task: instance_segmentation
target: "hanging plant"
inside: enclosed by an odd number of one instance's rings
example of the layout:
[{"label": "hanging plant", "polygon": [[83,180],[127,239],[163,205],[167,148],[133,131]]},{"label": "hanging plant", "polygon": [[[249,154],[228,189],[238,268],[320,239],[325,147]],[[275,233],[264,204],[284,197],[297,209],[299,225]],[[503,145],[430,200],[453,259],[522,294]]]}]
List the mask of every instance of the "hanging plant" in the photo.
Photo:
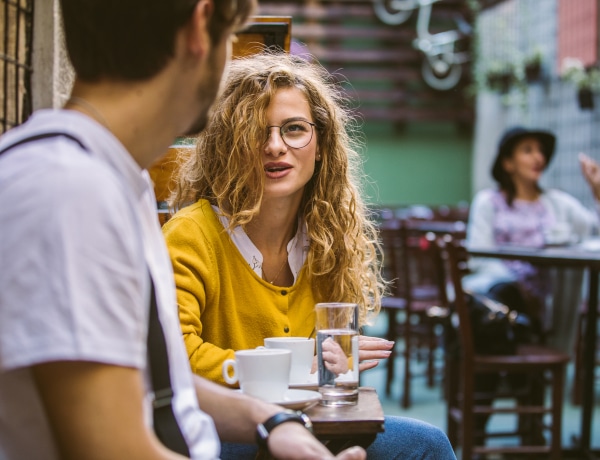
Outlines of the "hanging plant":
[{"label": "hanging plant", "polygon": [[600,91],[600,69],[594,67],[586,68],[580,60],[575,58],[565,58],[562,63],[561,72],[561,77],[564,81],[569,82],[575,85],[577,89],[577,94],[579,106],[582,110],[592,110],[594,107],[594,94]]},{"label": "hanging plant", "polygon": [[530,83],[537,81],[541,79],[543,55],[542,55],[541,51],[536,49],[531,55],[526,57],[523,61],[524,73],[526,81]]},{"label": "hanging plant", "polygon": [[583,110],[594,110],[594,95],[593,91],[589,88],[579,88],[577,95],[578,95],[578,99],[579,107]]},{"label": "hanging plant", "polygon": [[516,81],[513,66],[507,63],[492,63],[485,75],[487,87],[493,91],[496,91],[502,94],[507,94],[511,87]]}]

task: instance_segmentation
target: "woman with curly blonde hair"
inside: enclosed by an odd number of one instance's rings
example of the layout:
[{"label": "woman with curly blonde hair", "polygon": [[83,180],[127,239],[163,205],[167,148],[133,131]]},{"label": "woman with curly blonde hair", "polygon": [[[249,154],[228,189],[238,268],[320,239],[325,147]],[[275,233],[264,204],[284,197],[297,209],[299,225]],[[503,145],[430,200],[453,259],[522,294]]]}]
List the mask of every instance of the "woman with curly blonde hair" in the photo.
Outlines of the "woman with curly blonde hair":
[{"label": "woman with curly blonde hair", "polygon": [[[234,357],[234,351],[261,346],[265,337],[282,336],[310,337],[315,335],[314,304],[330,300],[358,303],[361,324],[366,324],[369,315],[378,313],[384,287],[377,255],[379,248],[377,230],[369,216],[360,187],[362,173],[356,124],[336,83],[323,67],[286,54],[263,53],[231,61],[223,92],[216,102],[208,127],[197,140],[195,152],[180,166],[177,186],[171,197],[170,207],[180,210],[162,227],[174,267],[182,332],[193,371],[226,386],[221,370],[223,361]],[[413,419],[386,418],[386,435],[374,449],[375,458],[455,458],[443,432]],[[393,342],[378,338],[361,336],[359,342],[360,371],[370,369],[389,356]],[[253,458],[242,446],[223,444],[224,456]],[[418,447],[410,440],[419,439]]]},{"label": "woman with curly blonde hair", "polygon": [[[172,256],[179,293],[180,312],[184,335],[194,370],[223,384],[220,363],[231,355],[231,350],[261,346],[264,337],[280,335],[308,336],[314,334],[314,303],[328,300],[359,303],[361,324],[366,324],[368,313],[378,313],[383,287],[377,256],[377,231],[369,217],[359,189],[361,165],[356,136],[351,136],[355,122],[345,108],[342,94],[325,69],[290,55],[265,53],[248,58],[231,62],[224,92],[218,100],[208,127],[197,141],[196,154],[190,156],[180,169],[177,186],[171,201],[172,208],[184,208],[163,228]],[[234,297],[229,299],[223,283],[229,274],[216,270],[220,256],[204,252],[215,249],[214,236],[220,241],[233,241],[248,262],[231,286]],[[208,329],[205,319],[209,310],[217,309],[210,290],[218,274],[220,289],[215,289],[225,308],[218,309],[228,320]],[[385,353],[362,355],[366,359],[386,358],[391,344],[386,341],[377,341]],[[231,349],[224,354],[210,350],[211,360],[204,359],[205,343]],[[249,312],[256,327],[248,328],[247,315],[240,315],[240,309]],[[231,268],[234,258],[221,259]],[[235,335],[234,341],[224,340],[223,335]],[[281,293],[281,287],[290,288],[284,297]],[[207,228],[219,230],[207,236]],[[373,367],[377,362],[369,362],[362,367]],[[271,311],[278,304],[281,312]]]}]

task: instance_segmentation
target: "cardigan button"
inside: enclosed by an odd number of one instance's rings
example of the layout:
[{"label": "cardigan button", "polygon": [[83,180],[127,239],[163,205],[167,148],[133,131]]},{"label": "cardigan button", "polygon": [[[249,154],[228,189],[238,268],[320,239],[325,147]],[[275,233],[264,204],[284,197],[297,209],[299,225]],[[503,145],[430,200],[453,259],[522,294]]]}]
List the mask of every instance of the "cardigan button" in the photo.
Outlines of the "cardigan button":
[{"label": "cardigan button", "polygon": [[285,326],[287,327],[284,327],[284,331],[285,333],[289,333],[289,327]]},{"label": "cardigan button", "polygon": [[281,293],[282,297],[283,296],[287,295],[288,291],[286,290],[282,290]]}]

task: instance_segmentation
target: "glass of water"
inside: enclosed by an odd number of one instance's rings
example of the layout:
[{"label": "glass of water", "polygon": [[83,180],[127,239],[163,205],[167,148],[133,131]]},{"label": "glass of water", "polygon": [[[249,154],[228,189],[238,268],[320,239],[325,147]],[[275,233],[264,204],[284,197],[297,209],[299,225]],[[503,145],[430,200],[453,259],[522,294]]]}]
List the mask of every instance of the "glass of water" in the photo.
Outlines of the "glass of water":
[{"label": "glass of water", "polygon": [[353,303],[317,303],[316,309],[317,352],[318,368],[318,387],[322,397],[320,404],[327,406],[355,405],[358,401],[359,367],[358,342],[359,331],[358,326],[358,305]]}]

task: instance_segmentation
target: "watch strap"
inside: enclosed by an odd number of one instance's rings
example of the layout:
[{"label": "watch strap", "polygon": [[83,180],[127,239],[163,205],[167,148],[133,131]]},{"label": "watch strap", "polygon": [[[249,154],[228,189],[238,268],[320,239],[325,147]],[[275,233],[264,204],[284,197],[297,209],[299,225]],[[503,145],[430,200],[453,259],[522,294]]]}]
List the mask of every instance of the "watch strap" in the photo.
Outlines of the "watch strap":
[{"label": "watch strap", "polygon": [[312,423],[307,415],[299,411],[286,410],[277,413],[262,423],[257,426],[256,433],[256,440],[259,446],[263,447],[267,447],[267,442],[270,432],[279,425],[289,422],[296,422],[301,424],[312,433]]}]

